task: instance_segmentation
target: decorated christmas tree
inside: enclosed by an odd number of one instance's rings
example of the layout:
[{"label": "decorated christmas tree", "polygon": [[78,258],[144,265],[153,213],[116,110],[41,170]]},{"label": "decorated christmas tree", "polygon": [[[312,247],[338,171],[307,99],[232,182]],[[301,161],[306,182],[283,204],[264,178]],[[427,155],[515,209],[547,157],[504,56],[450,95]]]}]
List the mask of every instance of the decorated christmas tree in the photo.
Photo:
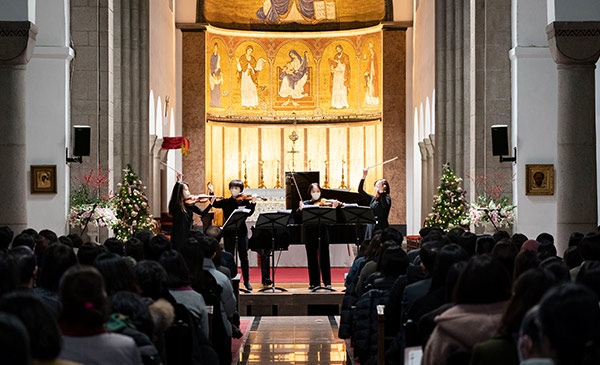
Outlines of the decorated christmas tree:
[{"label": "decorated christmas tree", "polygon": [[465,200],[465,193],[460,186],[462,179],[456,177],[449,164],[445,164],[443,168],[443,172],[440,185],[438,188],[438,193],[434,198],[432,213],[429,214],[424,222],[425,226],[437,227],[448,230],[454,227],[467,226],[469,222],[467,215],[467,206]]},{"label": "decorated christmas tree", "polygon": [[124,172],[124,178],[122,183],[118,184],[119,191],[116,198],[117,217],[118,221],[113,227],[116,237],[124,241],[129,239],[134,233],[140,230],[153,228],[153,221],[152,216],[149,211],[148,200],[145,191],[146,188],[138,177],[133,171],[130,165],[128,165]]}]

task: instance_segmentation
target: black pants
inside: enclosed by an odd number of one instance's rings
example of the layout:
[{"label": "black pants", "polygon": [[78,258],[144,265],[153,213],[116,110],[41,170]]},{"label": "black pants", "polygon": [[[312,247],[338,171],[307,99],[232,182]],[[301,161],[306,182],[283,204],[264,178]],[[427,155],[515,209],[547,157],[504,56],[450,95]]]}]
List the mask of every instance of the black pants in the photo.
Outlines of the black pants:
[{"label": "black pants", "polygon": [[331,285],[331,272],[330,265],[329,242],[329,235],[323,235],[326,237],[321,237],[320,250],[319,247],[319,242],[318,237],[312,237],[308,238],[305,246],[307,255],[307,260],[309,276],[309,286],[320,286],[321,278],[324,285]]},{"label": "black pants", "polygon": [[[243,282],[246,283],[250,282],[249,275],[248,247],[248,239],[247,235],[238,235],[238,240],[237,251],[242,271]],[[224,236],[224,246],[226,251],[229,252],[235,256],[236,247],[236,243],[235,234],[228,234]],[[232,276],[235,276],[236,273],[232,273]]]}]

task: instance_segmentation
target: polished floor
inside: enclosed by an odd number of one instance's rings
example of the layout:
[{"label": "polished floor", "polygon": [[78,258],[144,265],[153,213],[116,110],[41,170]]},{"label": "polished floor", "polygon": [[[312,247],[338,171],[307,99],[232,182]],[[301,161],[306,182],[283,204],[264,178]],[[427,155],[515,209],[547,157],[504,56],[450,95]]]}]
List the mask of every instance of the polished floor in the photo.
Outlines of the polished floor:
[{"label": "polished floor", "polygon": [[315,365],[319,364],[342,365],[348,364],[345,342],[337,337],[338,325],[335,316],[269,317],[263,317],[257,316],[252,318],[249,332],[234,364],[305,364]]}]

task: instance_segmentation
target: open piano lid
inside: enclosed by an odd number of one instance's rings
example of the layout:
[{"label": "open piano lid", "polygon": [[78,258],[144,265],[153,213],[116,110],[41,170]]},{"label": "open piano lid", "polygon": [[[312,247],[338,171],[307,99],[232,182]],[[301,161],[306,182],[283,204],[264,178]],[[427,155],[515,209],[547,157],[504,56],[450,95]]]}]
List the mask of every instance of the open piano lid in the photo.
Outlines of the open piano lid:
[{"label": "open piano lid", "polygon": [[370,202],[365,199],[357,192],[352,192],[347,190],[333,189],[328,189],[322,188],[321,194],[324,199],[334,199],[344,203],[355,204],[365,206],[369,206]]}]

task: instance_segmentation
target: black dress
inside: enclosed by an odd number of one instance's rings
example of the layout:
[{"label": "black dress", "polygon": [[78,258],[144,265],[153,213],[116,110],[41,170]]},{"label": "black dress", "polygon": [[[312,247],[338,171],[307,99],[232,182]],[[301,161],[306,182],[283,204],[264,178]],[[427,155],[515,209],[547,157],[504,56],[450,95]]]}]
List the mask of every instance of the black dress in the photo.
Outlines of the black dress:
[{"label": "black dress", "polygon": [[[248,233],[246,224],[242,224],[237,232],[227,230],[223,232],[224,246],[226,251],[235,255],[236,247],[236,242],[235,238],[237,233],[238,240],[237,249],[238,254],[242,271],[243,281],[245,283],[250,283],[249,274],[248,249]],[[213,205],[215,208],[219,208],[223,210],[223,218],[225,222],[233,212],[241,206],[245,206],[246,209],[250,209],[250,214],[251,216],[254,212],[256,204],[246,200],[238,201],[231,197],[226,199],[215,201]],[[235,276],[236,272],[231,274]]]},{"label": "black dress", "polygon": [[391,197],[385,192],[379,194],[379,199],[372,195],[364,191],[364,179],[361,179],[359,184],[358,191],[363,198],[370,200],[369,206],[373,211],[374,216],[377,223],[367,225],[367,231],[366,229],[365,239],[370,239],[373,233],[378,230],[382,230],[389,227],[388,218],[391,207]]},{"label": "black dress", "polygon": [[[330,240],[328,228],[324,225],[317,229],[313,226],[308,226],[304,225],[303,230],[309,276],[309,285],[312,287],[320,286],[321,278],[324,286],[331,285],[331,274],[330,261],[329,244]],[[307,200],[302,202],[304,206],[310,206],[315,204],[315,200]],[[320,249],[319,248],[319,234],[321,238]],[[301,214],[300,210],[297,214]]]},{"label": "black dress", "polygon": [[180,209],[176,209],[172,212],[173,220],[171,239],[172,245],[177,251],[188,238],[190,232],[193,227],[193,214],[195,213],[201,216],[209,212],[212,206],[210,204],[203,210],[195,205],[189,206],[185,204],[185,211],[181,211]]}]

